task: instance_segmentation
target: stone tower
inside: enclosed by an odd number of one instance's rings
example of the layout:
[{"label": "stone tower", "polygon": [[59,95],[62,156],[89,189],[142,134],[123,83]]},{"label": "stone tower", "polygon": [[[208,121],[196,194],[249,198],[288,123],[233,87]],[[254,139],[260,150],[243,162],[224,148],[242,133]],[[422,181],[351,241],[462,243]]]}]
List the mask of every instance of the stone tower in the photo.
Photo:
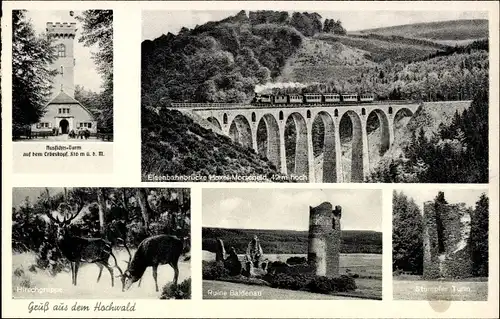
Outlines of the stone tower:
[{"label": "stone tower", "polygon": [[331,203],[324,202],[316,207],[310,207],[309,237],[308,250],[308,262],[311,267],[314,274],[320,276],[334,277],[339,275],[339,260],[341,240],[341,226],[340,222],[341,216],[341,206],[336,206],[334,211]]},{"label": "stone tower", "polygon": [[471,229],[471,217],[470,212],[466,207],[465,203],[440,205],[439,208],[435,206],[433,201],[424,202],[424,235],[423,239],[424,251],[424,255],[423,274],[424,278],[463,278],[471,276],[472,268],[472,257],[470,243],[469,244]]},{"label": "stone tower", "polygon": [[57,70],[57,74],[53,80],[53,85],[51,99],[53,98],[62,91],[63,91],[71,97],[74,98],[75,85],[74,84],[74,68],[75,64],[74,51],[74,41],[76,33],[76,23],[58,22],[55,23],[47,22],[46,29],[47,35],[53,39],[57,58],[52,65],[51,68]]}]

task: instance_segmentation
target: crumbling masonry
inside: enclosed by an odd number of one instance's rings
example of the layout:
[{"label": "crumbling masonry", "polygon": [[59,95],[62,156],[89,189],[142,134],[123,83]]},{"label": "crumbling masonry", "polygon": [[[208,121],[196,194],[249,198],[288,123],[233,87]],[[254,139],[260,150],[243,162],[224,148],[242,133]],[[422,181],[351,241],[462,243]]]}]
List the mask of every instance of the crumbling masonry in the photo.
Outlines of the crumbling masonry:
[{"label": "crumbling masonry", "polygon": [[472,266],[472,260],[470,243],[471,221],[470,211],[466,207],[465,203],[453,204],[443,204],[439,206],[435,206],[434,201],[424,202],[424,235],[423,239],[424,249],[423,277],[428,279],[437,278],[462,278],[471,276]]},{"label": "crumbling masonry", "polygon": [[314,274],[320,276],[335,277],[339,275],[339,262],[341,239],[341,227],[340,223],[341,215],[341,206],[335,206],[335,210],[333,210],[332,204],[328,202],[324,202],[316,207],[310,207],[309,237],[308,256],[308,263],[312,268]]}]

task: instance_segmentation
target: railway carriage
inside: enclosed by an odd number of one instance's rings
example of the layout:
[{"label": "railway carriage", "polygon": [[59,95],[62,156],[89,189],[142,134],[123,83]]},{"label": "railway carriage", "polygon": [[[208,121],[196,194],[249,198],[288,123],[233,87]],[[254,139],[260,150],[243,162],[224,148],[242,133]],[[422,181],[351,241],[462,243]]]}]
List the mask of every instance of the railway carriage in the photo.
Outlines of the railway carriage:
[{"label": "railway carriage", "polygon": [[289,103],[295,104],[299,104],[303,103],[303,96],[301,95],[294,94],[296,95],[291,95],[287,96],[289,97]]},{"label": "railway carriage", "polygon": [[322,93],[324,94],[316,93],[304,93],[306,94],[272,95],[266,95],[256,94],[253,100],[253,103],[260,104],[276,104],[280,105],[289,104],[319,104],[326,103],[324,104],[341,103],[372,103],[375,99],[374,93]]},{"label": "railway carriage", "polygon": [[371,93],[364,93],[360,94],[360,96],[359,101],[362,102],[373,102],[374,100],[374,95]]},{"label": "railway carriage", "polygon": [[347,94],[342,94],[342,101],[345,102],[358,102],[358,94],[354,93],[345,93]]},{"label": "railway carriage", "polygon": [[339,103],[341,101],[340,96],[340,94],[335,93],[331,94],[328,93],[324,94],[323,95],[325,104],[326,103]]},{"label": "railway carriage", "polygon": [[321,103],[322,101],[322,95],[320,94],[313,94],[308,93],[304,94],[305,103]]},{"label": "railway carriage", "polygon": [[286,104],[288,103],[288,99],[287,95],[278,95],[274,97],[274,103],[277,104]]}]

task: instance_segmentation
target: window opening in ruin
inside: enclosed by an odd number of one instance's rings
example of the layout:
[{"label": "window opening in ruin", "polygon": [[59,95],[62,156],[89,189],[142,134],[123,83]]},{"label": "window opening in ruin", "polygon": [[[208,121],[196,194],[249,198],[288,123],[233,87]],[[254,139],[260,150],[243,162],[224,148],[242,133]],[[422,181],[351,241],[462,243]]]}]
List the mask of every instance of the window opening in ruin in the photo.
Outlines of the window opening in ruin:
[{"label": "window opening in ruin", "polygon": [[279,120],[283,120],[284,116],[283,117],[283,113],[281,110],[279,113]]},{"label": "window opening in ruin", "polygon": [[223,118],[223,124],[227,124],[228,123],[228,119],[227,114],[224,113]]},{"label": "window opening in ruin", "polygon": [[254,111],[252,114],[252,122],[256,122],[256,115]]},{"label": "window opening in ruin", "polygon": [[307,110],[307,118],[311,118],[311,114],[310,110]]},{"label": "window opening in ruin", "polygon": [[338,111],[336,108],[334,111],[334,116],[337,117],[338,117]]}]

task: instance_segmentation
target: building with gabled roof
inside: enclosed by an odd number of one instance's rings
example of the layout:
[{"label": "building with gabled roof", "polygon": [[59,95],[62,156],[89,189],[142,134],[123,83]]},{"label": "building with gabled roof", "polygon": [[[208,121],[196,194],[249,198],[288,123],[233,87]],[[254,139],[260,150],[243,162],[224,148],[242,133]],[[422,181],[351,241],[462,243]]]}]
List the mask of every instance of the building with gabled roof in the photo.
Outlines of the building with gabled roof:
[{"label": "building with gabled roof", "polygon": [[67,134],[72,131],[76,133],[81,129],[86,129],[91,133],[97,133],[97,122],[93,113],[74,98],[75,85],[74,84],[74,68],[75,64],[74,51],[74,40],[76,33],[76,23],[56,23],[48,22],[46,31],[49,37],[53,38],[56,50],[57,57],[50,68],[57,70],[57,74],[53,78],[52,96],[46,107],[45,113],[38,123],[32,125],[32,132],[57,132],[57,134]]}]

